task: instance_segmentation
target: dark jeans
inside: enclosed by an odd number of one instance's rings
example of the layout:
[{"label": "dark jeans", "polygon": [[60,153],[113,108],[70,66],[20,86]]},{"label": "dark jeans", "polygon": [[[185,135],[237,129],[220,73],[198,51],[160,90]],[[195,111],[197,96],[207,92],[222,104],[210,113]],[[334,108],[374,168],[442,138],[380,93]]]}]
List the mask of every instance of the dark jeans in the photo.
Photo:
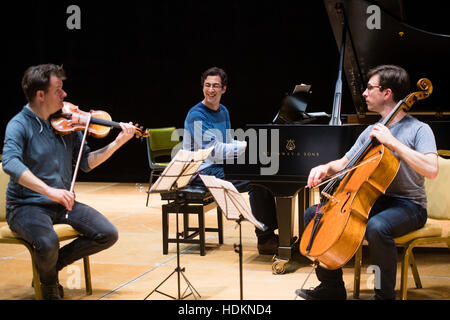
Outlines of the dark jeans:
[{"label": "dark jeans", "polygon": [[[381,299],[391,299],[395,298],[395,291],[397,264],[397,249],[393,239],[399,237],[422,227],[425,223],[427,219],[427,212],[423,207],[408,200],[384,196],[381,196],[375,203],[369,215],[365,236],[368,242],[370,260],[370,264],[378,266],[381,272],[381,287],[375,289],[376,296]],[[330,270],[320,267],[316,268],[316,274],[320,282],[334,286],[343,285],[342,274],[342,269]],[[305,212],[305,226],[313,219],[316,210],[316,206],[308,208]]]},{"label": "dark jeans", "polygon": [[[41,206],[29,205],[20,206],[7,209],[7,221],[11,229],[33,245],[35,252],[36,267],[40,275],[41,283],[48,285],[54,284],[58,279],[58,272],[66,266],[83,257],[91,255],[108,248],[114,244],[118,238],[118,232],[115,226],[108,221],[104,216],[94,209],[82,203],[75,202],[72,211],[69,212],[67,220],[65,217],[67,210],[60,205]],[[59,239],[53,228],[53,224],[58,224],[61,223],[68,224],[83,235],[59,249]]]},{"label": "dark jeans", "polygon": [[[269,190],[261,186],[251,184],[247,181],[230,181],[236,188],[240,192],[248,192],[250,205],[253,214],[255,218],[267,227],[265,231],[255,228],[255,232],[258,238],[263,242],[268,237],[274,234],[274,230],[278,228],[276,213],[276,206],[274,197]],[[211,175],[224,180],[224,170],[222,166],[218,165],[213,165],[204,169],[200,174],[205,175]],[[203,182],[199,176],[195,176],[190,183],[191,185],[204,186]]]}]

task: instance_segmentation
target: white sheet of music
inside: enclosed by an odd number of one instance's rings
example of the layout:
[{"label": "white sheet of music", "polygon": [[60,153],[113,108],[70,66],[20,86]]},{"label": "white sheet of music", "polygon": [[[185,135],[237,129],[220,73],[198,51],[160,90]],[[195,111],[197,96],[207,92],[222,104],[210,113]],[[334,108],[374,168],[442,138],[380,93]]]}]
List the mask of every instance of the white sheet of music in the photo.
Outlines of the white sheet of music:
[{"label": "white sheet of music", "polygon": [[309,92],[311,88],[311,85],[301,84],[300,85],[296,85],[293,91],[293,94],[300,92]]},{"label": "white sheet of music", "polygon": [[[234,204],[226,193],[227,189],[231,189],[229,185],[226,184],[227,181],[222,180],[218,179],[214,176],[200,175],[200,177],[205,185],[211,193],[219,206],[228,219],[233,220],[238,220],[240,216],[240,212]],[[234,186],[230,183],[233,188]]]},{"label": "white sheet of music", "polygon": [[227,219],[232,220],[238,220],[241,215],[246,220],[250,222],[263,231],[266,227],[254,217],[246,201],[231,182],[216,178],[215,176],[199,175],[205,185],[211,193],[219,206],[221,208]]},{"label": "white sheet of music", "polygon": [[177,188],[183,188],[188,184],[192,176],[195,174],[202,163],[209,155],[212,151],[213,147],[206,149],[201,149],[194,152],[181,149],[177,153],[158,179],[152,186],[149,193],[156,193],[158,192],[169,191],[173,188],[175,183]]}]

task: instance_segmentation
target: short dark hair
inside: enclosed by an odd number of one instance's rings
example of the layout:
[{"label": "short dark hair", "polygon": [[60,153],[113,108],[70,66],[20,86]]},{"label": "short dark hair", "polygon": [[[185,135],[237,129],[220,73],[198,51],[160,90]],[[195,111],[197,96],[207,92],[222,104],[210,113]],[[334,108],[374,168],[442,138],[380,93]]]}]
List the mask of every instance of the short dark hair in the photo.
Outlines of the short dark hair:
[{"label": "short dark hair", "polygon": [[408,74],[406,70],[399,66],[395,65],[381,65],[376,67],[369,70],[368,75],[369,80],[373,76],[378,74],[380,79],[379,84],[383,90],[387,88],[391,89],[393,93],[393,101],[397,102],[407,96],[410,92],[410,79]]},{"label": "short dark hair", "polygon": [[204,82],[208,76],[220,76],[221,80],[222,87],[227,86],[228,82],[228,77],[226,73],[223,69],[217,67],[214,67],[210,68],[203,73],[201,77],[201,84],[202,88],[204,86]]},{"label": "short dark hair", "polygon": [[33,101],[38,90],[42,90],[46,91],[49,87],[50,83],[50,79],[52,75],[57,77],[62,80],[65,80],[66,78],[65,72],[62,65],[61,66],[53,64],[40,64],[42,65],[32,66],[26,70],[22,79],[22,88],[24,92],[25,96],[29,103]]}]

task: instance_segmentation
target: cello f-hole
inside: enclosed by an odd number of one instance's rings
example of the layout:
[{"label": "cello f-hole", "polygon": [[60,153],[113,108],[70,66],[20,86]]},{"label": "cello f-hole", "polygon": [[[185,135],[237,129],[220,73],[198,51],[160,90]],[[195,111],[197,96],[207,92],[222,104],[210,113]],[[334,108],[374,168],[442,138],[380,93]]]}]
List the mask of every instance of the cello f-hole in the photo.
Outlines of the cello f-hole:
[{"label": "cello f-hole", "polygon": [[351,193],[349,192],[347,192],[346,197],[347,197],[344,203],[341,208],[341,211],[339,211],[343,214],[346,213],[347,210],[345,209],[344,208],[349,200],[351,196]]}]

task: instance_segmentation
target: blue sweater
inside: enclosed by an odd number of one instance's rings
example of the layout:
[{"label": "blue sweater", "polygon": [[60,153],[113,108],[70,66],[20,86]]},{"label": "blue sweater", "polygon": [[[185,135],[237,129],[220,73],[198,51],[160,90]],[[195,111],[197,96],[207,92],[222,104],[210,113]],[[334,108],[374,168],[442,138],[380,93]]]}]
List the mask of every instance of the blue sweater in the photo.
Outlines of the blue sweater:
[{"label": "blue sweater", "polygon": [[215,163],[222,165],[225,159],[232,158],[244,152],[246,143],[242,141],[233,140],[230,130],[231,128],[229,113],[226,107],[220,104],[218,110],[212,110],[201,102],[190,109],[185,120],[184,127],[183,149],[190,151],[196,151],[200,149],[205,149],[214,145],[214,150],[201,166],[199,171]]}]

